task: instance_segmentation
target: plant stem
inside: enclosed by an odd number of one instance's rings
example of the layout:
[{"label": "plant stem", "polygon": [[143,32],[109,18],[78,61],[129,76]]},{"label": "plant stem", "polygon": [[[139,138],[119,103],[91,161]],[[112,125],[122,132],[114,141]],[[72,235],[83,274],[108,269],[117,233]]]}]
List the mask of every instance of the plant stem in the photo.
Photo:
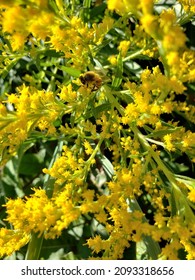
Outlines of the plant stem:
[{"label": "plant stem", "polygon": [[41,236],[40,237],[38,233],[32,233],[30,243],[29,241],[27,252],[25,258],[25,260],[38,260],[39,258],[40,253],[42,246],[43,239],[43,235]]},{"label": "plant stem", "polygon": [[140,141],[142,145],[151,155],[157,164],[163,172],[167,178],[170,182],[176,184],[176,180],[173,175],[168,169],[162,161],[159,156],[152,148],[146,140],[145,138],[137,128],[138,127],[133,127],[132,129],[135,134],[136,134]]}]

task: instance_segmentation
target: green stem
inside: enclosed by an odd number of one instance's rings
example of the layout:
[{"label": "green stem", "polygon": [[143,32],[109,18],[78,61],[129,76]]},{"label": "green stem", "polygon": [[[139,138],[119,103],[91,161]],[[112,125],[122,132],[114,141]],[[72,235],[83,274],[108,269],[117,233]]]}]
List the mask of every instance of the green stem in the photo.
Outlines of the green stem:
[{"label": "green stem", "polygon": [[137,128],[138,127],[133,127],[132,129],[139,139],[142,145],[148,152],[153,158],[157,164],[163,172],[167,178],[171,183],[176,184],[176,180],[173,175],[171,171],[168,170],[168,169],[162,161],[159,156],[152,148],[146,140],[145,138]]},{"label": "green stem", "polygon": [[106,94],[106,96],[107,96],[110,103],[112,105],[116,108],[121,115],[122,116],[124,116],[124,109],[119,103],[115,97],[113,95],[109,87],[108,86],[104,86]]},{"label": "green stem", "polygon": [[18,56],[20,57],[16,57],[5,67],[4,68],[4,69],[1,73],[1,78],[4,79],[5,79],[9,72],[16,64],[22,57],[23,56]]},{"label": "green stem", "polygon": [[158,166],[163,172],[167,178],[171,185],[171,209],[172,215],[178,215],[182,217],[188,222],[193,222],[195,221],[195,217],[193,212],[190,207],[187,199],[185,195],[180,188],[177,183],[177,181],[173,173],[170,171],[168,169],[162,161],[159,156],[151,147],[145,138],[137,128],[138,127],[134,127],[133,129],[132,127],[133,132],[137,135],[142,145],[154,159]]},{"label": "green stem", "polygon": [[[48,174],[46,174],[44,180],[43,187],[45,190],[48,197],[49,198],[51,198],[53,194],[54,185],[55,179],[53,178]],[[63,141],[59,141],[58,144],[55,149],[53,154],[52,159],[50,162],[49,167],[50,168],[52,167],[57,158],[61,153],[63,145]]]},{"label": "green stem", "polygon": [[131,59],[137,58],[137,56],[141,55],[143,53],[144,49],[144,48],[140,50],[136,52],[135,52],[121,60],[124,62],[128,61],[129,60],[133,60]]},{"label": "green stem", "polygon": [[86,171],[88,171],[89,166],[90,168],[91,163],[95,157],[97,153],[100,149],[102,142],[103,144],[104,138],[102,137],[99,141],[94,150],[93,151],[93,152],[89,158],[86,163]]},{"label": "green stem", "polygon": [[158,47],[159,53],[161,57],[164,68],[165,76],[170,77],[170,69],[168,64],[167,63],[166,55],[165,50],[163,47],[162,42],[163,41],[157,40],[156,42]]},{"label": "green stem", "polygon": [[38,233],[32,233],[31,239],[28,245],[27,254],[26,252],[25,260],[38,260],[39,258],[40,253],[42,246],[43,239],[43,235],[41,236],[40,237]]}]

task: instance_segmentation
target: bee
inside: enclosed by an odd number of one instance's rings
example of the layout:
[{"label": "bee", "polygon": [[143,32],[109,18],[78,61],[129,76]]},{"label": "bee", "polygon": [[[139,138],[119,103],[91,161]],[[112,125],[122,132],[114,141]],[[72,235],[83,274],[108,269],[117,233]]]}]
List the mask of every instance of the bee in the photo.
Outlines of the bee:
[{"label": "bee", "polygon": [[99,74],[96,73],[92,71],[89,71],[85,73],[81,75],[80,74],[79,80],[80,78],[81,83],[92,91],[96,91],[97,90],[101,87],[102,83],[102,79]]}]

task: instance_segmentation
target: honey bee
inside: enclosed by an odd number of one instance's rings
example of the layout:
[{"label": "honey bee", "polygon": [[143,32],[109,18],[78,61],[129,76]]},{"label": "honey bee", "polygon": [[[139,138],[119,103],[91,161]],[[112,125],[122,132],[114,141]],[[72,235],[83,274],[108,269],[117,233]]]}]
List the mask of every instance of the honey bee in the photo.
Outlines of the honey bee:
[{"label": "honey bee", "polygon": [[81,83],[92,91],[96,91],[97,90],[101,87],[102,83],[102,79],[99,74],[96,73],[92,71],[89,71],[85,73],[81,75],[80,74],[79,80],[80,78]]}]

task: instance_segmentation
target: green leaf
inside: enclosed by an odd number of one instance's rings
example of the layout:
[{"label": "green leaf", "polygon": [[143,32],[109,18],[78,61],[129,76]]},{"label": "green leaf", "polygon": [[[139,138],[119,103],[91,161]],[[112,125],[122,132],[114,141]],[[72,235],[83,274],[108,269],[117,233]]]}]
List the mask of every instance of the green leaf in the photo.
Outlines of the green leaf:
[{"label": "green leaf", "polygon": [[99,158],[100,161],[102,165],[105,172],[109,179],[113,179],[112,178],[114,174],[114,169],[112,164],[104,155],[100,155]]},{"label": "green leaf", "polygon": [[86,8],[90,8],[91,4],[91,0],[84,0],[83,3],[83,7]]},{"label": "green leaf", "polygon": [[123,63],[121,54],[119,54],[117,60],[117,65],[116,69],[115,76],[112,82],[112,86],[113,88],[117,88],[121,85],[123,72]]},{"label": "green leaf", "polygon": [[30,153],[25,154],[22,158],[21,161],[19,169],[19,173],[25,175],[32,175],[32,176],[38,173],[40,173],[40,171],[43,167],[43,163],[45,152],[45,150],[41,150],[40,152],[36,154]]},{"label": "green leaf", "polygon": [[100,113],[106,111],[106,113],[109,109],[110,111],[111,105],[108,103],[104,103],[106,104],[102,104],[98,106],[93,108],[93,114],[95,118],[98,118]]},{"label": "green leaf", "polygon": [[90,14],[90,18],[92,19],[94,19],[92,18],[97,19],[97,15],[103,15],[104,12],[107,6],[106,3],[102,3],[102,4],[95,6],[92,10],[91,8]]},{"label": "green leaf", "polygon": [[124,63],[124,68],[129,72],[133,74],[137,77],[140,77],[140,73],[141,74],[143,70],[138,63],[137,63],[133,61],[129,61]]},{"label": "green leaf", "polygon": [[42,246],[43,239],[43,235],[41,236],[39,236],[39,233],[32,233],[31,238],[29,242],[28,247],[25,258],[27,260],[38,260],[39,258],[40,253]]},{"label": "green leaf", "polygon": [[48,260],[60,260],[64,258],[64,250],[65,249],[61,248],[55,252],[52,252],[49,257]]},{"label": "green leaf", "polygon": [[[149,259],[156,260],[157,260],[159,255],[161,252],[161,250],[158,242],[154,241],[151,236],[145,235],[143,235],[142,238],[143,241],[146,249],[146,254],[147,254]],[[139,204],[136,199],[129,199],[129,211],[141,211],[142,213],[142,210]],[[147,220],[144,215],[143,220],[143,222],[147,222]]]},{"label": "green leaf", "polygon": [[80,76],[81,72],[80,70],[69,67],[63,66],[59,66],[59,70],[60,69],[64,71],[68,74],[74,77],[78,78]]}]

